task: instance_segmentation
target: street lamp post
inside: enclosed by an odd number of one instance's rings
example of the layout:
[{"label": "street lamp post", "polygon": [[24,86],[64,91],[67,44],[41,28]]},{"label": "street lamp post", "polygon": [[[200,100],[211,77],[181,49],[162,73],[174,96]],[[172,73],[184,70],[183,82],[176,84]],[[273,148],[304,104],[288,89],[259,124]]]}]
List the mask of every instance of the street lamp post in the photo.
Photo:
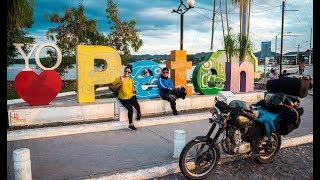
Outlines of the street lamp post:
[{"label": "street lamp post", "polygon": [[180,50],[183,50],[183,17],[184,13],[185,13],[190,9],[194,7],[194,0],[188,0],[188,7],[184,4],[184,0],[180,0],[180,4],[177,10],[173,9],[172,13],[175,12],[179,14],[180,14],[181,19],[180,28]]},{"label": "street lamp post", "polygon": [[305,43],[309,42],[310,41],[306,41],[298,45],[297,53],[296,58],[296,66],[298,64],[298,60],[299,50],[300,45],[304,44]]},{"label": "street lamp post", "polygon": [[[282,33],[278,33],[275,38],[275,63],[274,67],[278,66],[277,65],[277,36],[281,34]],[[288,32],[282,36],[289,36],[289,34],[293,33],[291,32]],[[295,36],[294,34],[293,36]]]}]

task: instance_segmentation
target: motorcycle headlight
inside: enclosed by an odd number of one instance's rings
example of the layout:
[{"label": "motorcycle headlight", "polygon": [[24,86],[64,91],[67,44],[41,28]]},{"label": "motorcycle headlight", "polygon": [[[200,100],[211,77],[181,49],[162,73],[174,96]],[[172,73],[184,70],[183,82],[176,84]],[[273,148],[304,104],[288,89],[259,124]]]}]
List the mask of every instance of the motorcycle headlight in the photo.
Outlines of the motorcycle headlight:
[{"label": "motorcycle headlight", "polygon": [[219,119],[220,121],[220,115],[218,113],[214,113],[212,116],[213,119],[218,121]]}]

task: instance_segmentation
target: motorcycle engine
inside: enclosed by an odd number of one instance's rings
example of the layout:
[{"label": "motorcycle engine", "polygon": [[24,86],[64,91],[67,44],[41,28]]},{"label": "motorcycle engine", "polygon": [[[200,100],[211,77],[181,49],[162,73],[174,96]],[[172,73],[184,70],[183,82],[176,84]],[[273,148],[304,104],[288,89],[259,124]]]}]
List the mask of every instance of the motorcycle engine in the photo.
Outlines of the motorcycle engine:
[{"label": "motorcycle engine", "polygon": [[226,140],[224,142],[223,146],[222,146],[224,151],[229,154],[239,154],[246,153],[250,151],[250,143],[242,140],[242,134],[241,130],[237,128],[238,129],[230,129],[228,132]]}]

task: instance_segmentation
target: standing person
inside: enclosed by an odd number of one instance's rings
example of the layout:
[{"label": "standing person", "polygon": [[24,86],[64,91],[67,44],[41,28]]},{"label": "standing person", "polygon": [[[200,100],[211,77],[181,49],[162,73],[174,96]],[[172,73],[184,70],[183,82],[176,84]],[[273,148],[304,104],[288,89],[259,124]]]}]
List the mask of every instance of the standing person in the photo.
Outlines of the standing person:
[{"label": "standing person", "polygon": [[271,80],[278,79],[278,75],[274,69],[271,69],[271,71],[269,75],[268,80]]},{"label": "standing person", "polygon": [[171,78],[167,77],[169,76],[169,69],[165,67],[162,70],[162,74],[160,75],[157,83],[159,90],[159,95],[160,95],[162,99],[167,100],[170,104],[172,111],[173,111],[173,115],[178,115],[178,111],[176,109],[176,96],[175,96],[171,93],[174,88],[174,86],[172,82]]},{"label": "standing person", "polygon": [[299,72],[301,76],[304,71],[305,67],[305,65],[303,61],[302,61],[300,61],[299,66]]},{"label": "standing person", "polygon": [[114,82],[111,84],[116,85],[120,85],[118,96],[119,100],[124,107],[128,110],[129,128],[129,129],[133,130],[137,130],[132,121],[133,115],[133,106],[137,111],[137,120],[141,120],[141,115],[140,106],[137,100],[136,94],[136,90],[134,86],[134,82],[130,75],[132,72],[132,66],[128,64],[124,70],[124,75],[116,78]]}]

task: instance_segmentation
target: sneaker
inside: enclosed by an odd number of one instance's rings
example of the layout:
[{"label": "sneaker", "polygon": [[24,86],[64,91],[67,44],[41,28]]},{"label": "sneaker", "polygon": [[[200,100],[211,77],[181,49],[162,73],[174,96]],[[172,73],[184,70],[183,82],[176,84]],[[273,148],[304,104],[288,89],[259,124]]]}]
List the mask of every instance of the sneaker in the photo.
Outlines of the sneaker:
[{"label": "sneaker", "polygon": [[138,122],[141,118],[141,114],[140,112],[137,116],[137,117]]},{"label": "sneaker", "polygon": [[176,111],[173,111],[173,115],[178,115],[180,114]]},{"label": "sneaker", "polygon": [[129,125],[129,129],[132,130],[137,130],[137,128],[133,125]]}]

